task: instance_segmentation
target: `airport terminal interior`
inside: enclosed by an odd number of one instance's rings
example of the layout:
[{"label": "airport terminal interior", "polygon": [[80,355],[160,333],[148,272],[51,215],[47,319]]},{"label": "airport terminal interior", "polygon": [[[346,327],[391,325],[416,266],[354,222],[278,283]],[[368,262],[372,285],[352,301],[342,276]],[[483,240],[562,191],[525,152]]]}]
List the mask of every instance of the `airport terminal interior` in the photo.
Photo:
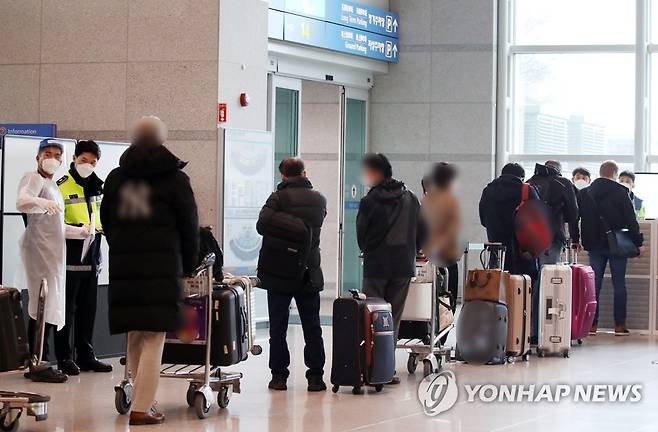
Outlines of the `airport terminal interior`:
[{"label": "airport terminal interior", "polygon": [[0,431],[399,431],[509,432],[518,431],[658,432],[658,99],[658,0],[3,0],[0,9]]}]

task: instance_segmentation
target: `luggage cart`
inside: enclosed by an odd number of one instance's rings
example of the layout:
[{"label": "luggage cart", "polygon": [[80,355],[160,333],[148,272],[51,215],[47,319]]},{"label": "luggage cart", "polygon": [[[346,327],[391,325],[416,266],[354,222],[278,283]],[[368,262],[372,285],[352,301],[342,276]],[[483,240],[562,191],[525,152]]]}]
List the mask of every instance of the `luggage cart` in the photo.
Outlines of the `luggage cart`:
[{"label": "luggage cart", "polygon": [[[438,282],[437,269],[434,265],[430,265],[433,277],[431,293],[431,311],[424,321],[430,322],[430,335],[429,340],[425,341],[418,339],[409,339],[398,341],[396,345],[397,349],[405,349],[409,354],[407,365],[407,369],[410,374],[414,374],[420,362],[423,364],[423,376],[425,377],[438,371],[442,366],[443,362],[449,362],[451,359],[452,348],[440,345],[441,339],[449,333],[454,327],[454,322],[439,332],[436,326],[438,317],[437,290]],[[446,268],[446,285],[449,274]]]},{"label": "luggage cart", "polygon": [[[220,408],[227,408],[233,393],[240,393],[240,381],[243,376],[240,372],[223,372],[220,367],[211,364],[212,325],[212,308],[209,306],[206,328],[205,355],[205,364],[201,365],[191,364],[163,364],[159,377],[166,378],[186,379],[189,383],[186,395],[186,401],[189,406],[194,408],[199,419],[207,418],[211,407],[216,401]],[[196,295],[208,297],[208,305],[212,304],[213,284],[213,274],[212,270],[215,260],[215,254],[209,254],[195,271],[192,277],[186,280],[185,295]],[[247,313],[251,325],[247,333],[249,351],[255,355],[262,354],[262,347],[254,344],[253,302],[252,288],[257,282],[257,278],[239,277],[232,277],[221,282],[241,285],[245,290]],[[133,386],[127,365],[124,369],[124,378],[115,388],[115,407],[119,414],[127,414],[131,407]],[[125,357],[121,363],[126,366]]]},{"label": "luggage cart", "polygon": [[[29,416],[33,416],[36,421],[45,421],[48,416],[48,403],[51,397],[47,395],[25,392],[13,392],[0,390],[0,431],[14,432],[19,429],[19,423],[21,415],[25,412]],[[48,285],[46,279],[42,279],[40,287],[39,302],[37,312],[37,333],[34,340],[38,343],[36,352],[27,362],[26,368],[29,368],[30,372],[35,372],[48,367],[48,364],[43,364],[42,359],[45,329],[45,306],[48,290]],[[21,372],[25,369],[21,369],[7,373],[14,373]]]}]

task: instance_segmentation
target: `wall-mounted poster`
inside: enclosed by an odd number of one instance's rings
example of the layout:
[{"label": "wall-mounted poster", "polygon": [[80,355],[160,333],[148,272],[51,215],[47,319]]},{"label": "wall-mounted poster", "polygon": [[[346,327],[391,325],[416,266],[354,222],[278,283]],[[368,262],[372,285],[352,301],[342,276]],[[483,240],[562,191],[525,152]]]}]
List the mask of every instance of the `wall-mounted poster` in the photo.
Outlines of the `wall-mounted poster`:
[{"label": "wall-mounted poster", "polygon": [[256,224],[260,210],[273,190],[273,157],[274,151],[271,133],[267,132],[230,129],[223,129],[224,137],[223,214],[223,233],[224,267],[226,271],[236,274],[246,275],[255,274],[262,237],[256,232]]}]

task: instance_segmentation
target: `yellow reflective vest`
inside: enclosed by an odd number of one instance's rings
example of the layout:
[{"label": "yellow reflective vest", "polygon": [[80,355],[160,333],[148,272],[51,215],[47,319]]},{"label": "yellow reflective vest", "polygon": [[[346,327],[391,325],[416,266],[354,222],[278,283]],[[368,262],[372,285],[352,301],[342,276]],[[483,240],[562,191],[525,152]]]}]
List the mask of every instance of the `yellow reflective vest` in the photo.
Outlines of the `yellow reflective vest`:
[{"label": "yellow reflective vest", "polygon": [[102,195],[93,196],[89,197],[89,203],[87,203],[83,187],[76,182],[71,175],[64,175],[57,183],[64,200],[65,207],[64,212],[65,224],[77,226],[88,225],[91,223],[90,216],[93,212],[95,219],[96,232],[102,232],[102,227],[100,217],[100,206],[102,199]]}]

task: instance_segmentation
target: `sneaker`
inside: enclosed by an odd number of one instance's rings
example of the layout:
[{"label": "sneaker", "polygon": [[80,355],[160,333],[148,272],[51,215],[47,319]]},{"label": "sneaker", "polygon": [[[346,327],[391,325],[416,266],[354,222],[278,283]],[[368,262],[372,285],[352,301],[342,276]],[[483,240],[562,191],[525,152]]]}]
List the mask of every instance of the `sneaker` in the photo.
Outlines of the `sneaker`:
[{"label": "sneaker", "polygon": [[589,333],[590,336],[595,336],[597,333],[597,326],[595,325],[593,325],[590,330]]},{"label": "sneaker", "polygon": [[281,375],[273,375],[271,380],[268,385],[268,388],[273,390],[282,391],[286,391],[287,389],[287,378]]},{"label": "sneaker", "polygon": [[317,392],[326,391],[327,388],[322,376],[316,375],[312,375],[307,377],[308,384],[307,391],[312,392]]},{"label": "sneaker", "polygon": [[113,368],[112,365],[102,362],[95,358],[89,362],[81,362],[79,365],[81,371],[89,371],[103,373],[107,373],[112,372]]},{"label": "sneaker", "polygon": [[58,369],[68,376],[76,376],[80,374],[80,370],[81,370],[78,366],[74,361],[69,359],[58,363]]},{"label": "sneaker", "polygon": [[626,325],[617,325],[619,326],[615,326],[615,336],[628,336],[630,335],[630,331],[624,326]]},{"label": "sneaker", "polygon": [[34,371],[30,371],[29,377],[33,382],[56,383],[62,383],[68,381],[68,376],[65,374],[52,368],[53,367],[49,367],[44,369]]}]

